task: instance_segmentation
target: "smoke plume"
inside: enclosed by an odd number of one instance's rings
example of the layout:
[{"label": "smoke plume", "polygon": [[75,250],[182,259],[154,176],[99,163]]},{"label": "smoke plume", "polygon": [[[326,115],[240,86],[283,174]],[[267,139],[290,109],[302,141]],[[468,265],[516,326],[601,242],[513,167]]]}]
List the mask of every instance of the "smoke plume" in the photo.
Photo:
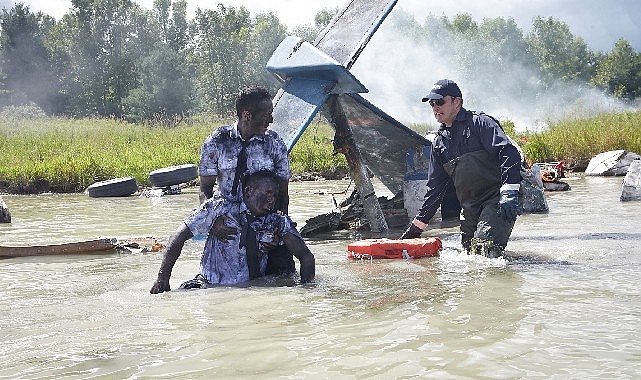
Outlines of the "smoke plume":
[{"label": "smoke plume", "polygon": [[625,105],[586,84],[570,83],[559,81],[550,88],[543,88],[542,79],[522,62],[507,62],[508,69],[499,71],[492,65],[473,65],[474,73],[462,72],[455,62],[453,55],[439,54],[426,43],[417,43],[399,32],[395,25],[398,20],[393,12],[376,33],[352,69],[353,74],[370,90],[364,97],[403,124],[427,124],[437,126],[431,108],[421,101],[436,80],[445,78],[455,80],[462,90],[465,109],[485,112],[501,120],[509,119],[518,131],[535,131],[544,128],[549,122],[571,117],[586,117],[597,113],[624,109]]}]

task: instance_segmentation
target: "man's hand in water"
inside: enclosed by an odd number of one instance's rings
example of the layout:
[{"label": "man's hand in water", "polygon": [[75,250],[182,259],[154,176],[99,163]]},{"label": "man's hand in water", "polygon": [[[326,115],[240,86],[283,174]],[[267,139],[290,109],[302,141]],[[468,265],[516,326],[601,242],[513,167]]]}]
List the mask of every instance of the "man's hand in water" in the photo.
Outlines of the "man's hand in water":
[{"label": "man's hand in water", "polygon": [[150,291],[151,294],[156,294],[172,290],[170,289],[169,278],[165,276],[161,273],[160,272],[156,281],[153,285]]}]

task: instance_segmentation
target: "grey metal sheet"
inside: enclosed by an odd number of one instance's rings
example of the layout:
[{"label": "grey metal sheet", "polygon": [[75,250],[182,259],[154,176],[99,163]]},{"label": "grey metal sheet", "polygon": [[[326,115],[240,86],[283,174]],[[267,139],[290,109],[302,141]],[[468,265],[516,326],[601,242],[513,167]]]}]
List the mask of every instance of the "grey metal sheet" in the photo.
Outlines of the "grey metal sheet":
[{"label": "grey metal sheet", "polygon": [[380,25],[390,12],[398,0],[349,0],[314,41],[313,45],[322,50],[349,70]]},{"label": "grey metal sheet", "polygon": [[288,36],[278,46],[267,63],[267,69],[275,75],[279,80],[284,81],[289,78],[303,78],[335,81],[336,85],[331,89],[328,88],[326,92],[339,93],[363,93],[368,91],[346,68],[325,53],[308,43],[295,36]]},{"label": "grey metal sheet", "polygon": [[349,69],[395,4],[397,0],[350,0],[319,35],[316,41],[314,49],[309,49],[303,42],[288,37],[281,44],[268,63],[268,67],[282,80],[286,79],[284,86],[274,98],[274,122],[271,126],[283,139],[290,150],[311,121],[319,108],[327,98],[328,94],[340,91],[367,91],[357,79],[347,71],[338,71],[335,67],[330,70],[309,70],[315,67],[331,67],[331,60],[335,60],[337,64]]},{"label": "grey metal sheet", "polygon": [[431,144],[428,140],[391,117],[359,95],[355,94],[343,94],[338,97],[341,106],[348,120],[348,124],[352,131],[354,139],[364,161],[368,167],[381,181],[389,190],[395,194],[402,191],[404,178],[406,170],[407,152]]},{"label": "grey metal sheet", "polygon": [[318,80],[299,78],[292,78],[287,81],[282,89],[279,91],[274,99],[275,106],[273,115],[274,121],[270,128],[278,133],[285,143],[289,152],[300,136],[306,127],[312,120],[320,108],[326,100],[328,96],[327,90],[332,88],[335,82],[326,80]]}]

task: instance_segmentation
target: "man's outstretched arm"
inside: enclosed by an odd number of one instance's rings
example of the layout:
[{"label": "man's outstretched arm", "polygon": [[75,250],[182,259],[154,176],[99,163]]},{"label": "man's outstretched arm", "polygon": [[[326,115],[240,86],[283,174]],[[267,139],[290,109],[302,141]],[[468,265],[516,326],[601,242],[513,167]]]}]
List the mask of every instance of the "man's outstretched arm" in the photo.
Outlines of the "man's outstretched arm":
[{"label": "man's outstretched arm", "polygon": [[155,294],[170,291],[170,286],[169,281],[171,274],[171,272],[181,252],[185,242],[194,236],[186,225],[182,223],[182,226],[171,236],[167,245],[163,252],[163,258],[156,282],[152,286],[150,293]]},{"label": "man's outstretched arm", "polygon": [[315,258],[303,240],[291,233],[288,233],[283,236],[283,240],[288,249],[300,262],[300,273],[301,283],[307,283],[313,281],[315,276]]}]

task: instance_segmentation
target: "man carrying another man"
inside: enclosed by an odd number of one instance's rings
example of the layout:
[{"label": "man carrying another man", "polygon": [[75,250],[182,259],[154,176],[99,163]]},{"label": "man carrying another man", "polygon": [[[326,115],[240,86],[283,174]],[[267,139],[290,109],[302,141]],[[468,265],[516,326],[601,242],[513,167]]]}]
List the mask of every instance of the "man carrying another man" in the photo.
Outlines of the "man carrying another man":
[{"label": "man carrying another man", "polygon": [[[199,165],[200,185],[200,203],[212,197],[222,198],[234,202],[243,202],[243,182],[246,175],[262,170],[274,171],[279,180],[279,197],[276,203],[276,209],[287,215],[289,202],[288,183],[291,176],[291,172],[287,148],[282,139],[273,131],[267,129],[273,121],[273,110],[272,97],[268,90],[262,87],[257,86],[243,88],[237,96],[235,107],[238,120],[233,125],[223,126],[214,131],[203,143]],[[295,268],[292,254],[287,251],[286,247],[280,246],[270,253],[267,274],[285,274],[294,272]],[[215,220],[211,232],[222,240],[228,239],[237,232],[235,228],[225,223],[227,218],[224,214]]]},{"label": "man carrying another man", "polygon": [[271,170],[279,177],[280,197],[275,208],[287,214],[288,208],[288,182],[291,176],[291,172],[287,149],[283,141],[274,131],[268,130],[269,125],[273,122],[273,109],[272,98],[268,90],[262,87],[247,87],[240,91],[236,100],[236,111],[238,119],[233,125],[223,126],[214,131],[203,143],[199,165],[200,185],[200,197],[201,203],[214,196],[214,186],[218,183],[215,195],[237,202],[242,201],[242,187],[241,182],[244,176],[260,170]]}]

